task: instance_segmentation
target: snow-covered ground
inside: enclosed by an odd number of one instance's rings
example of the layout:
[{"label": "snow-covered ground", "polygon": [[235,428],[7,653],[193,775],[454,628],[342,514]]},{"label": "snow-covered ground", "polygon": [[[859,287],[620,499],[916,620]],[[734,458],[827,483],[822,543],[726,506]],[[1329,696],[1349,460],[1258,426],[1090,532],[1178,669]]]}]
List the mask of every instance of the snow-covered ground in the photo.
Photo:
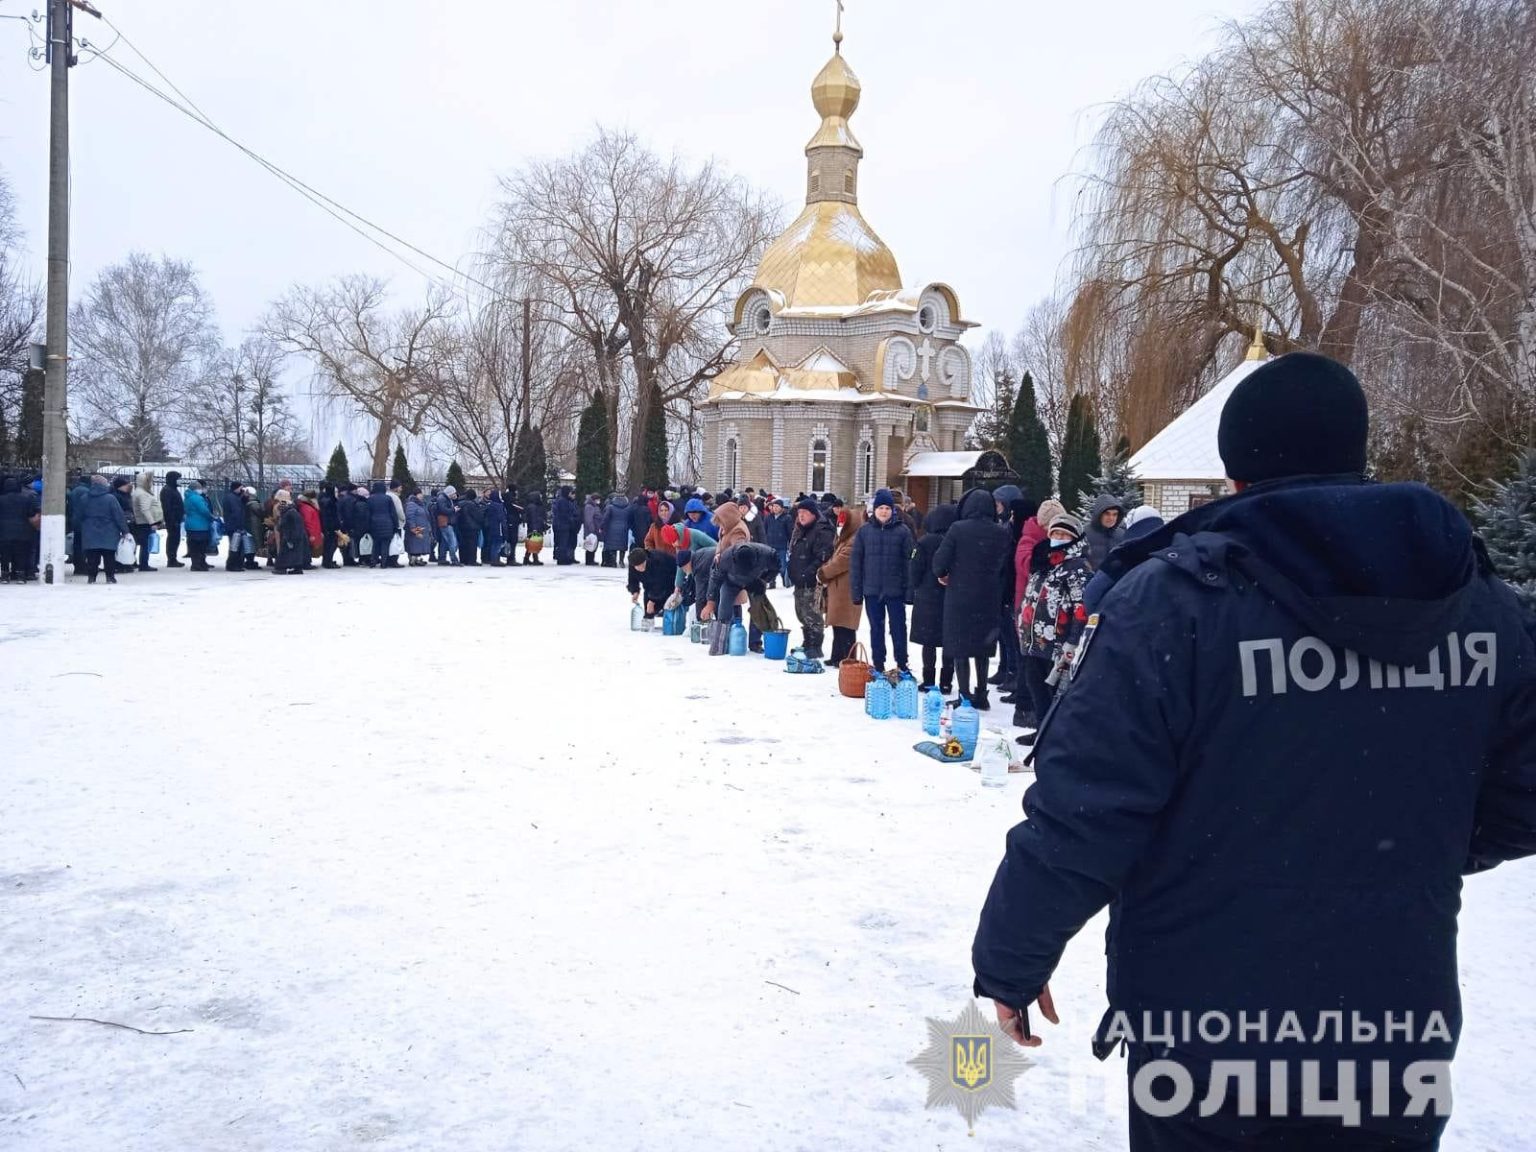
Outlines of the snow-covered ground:
[{"label": "snow-covered ground", "polygon": [[[712,658],[685,639],[631,633],[620,572],[550,568],[315,572],[299,578],[172,571],[91,587],[0,589],[0,1146],[37,1152],[394,1149],[494,1150],[1123,1149],[1123,1065],[1093,1061],[1088,1038],[1103,1009],[1102,919],[1072,944],[1053,986],[1063,1019],[1018,1085],[1019,1114],[988,1110],[970,1140],[957,1114],[924,1111],[925,1082],[906,1062],[926,1046],[925,1016],[955,1017],[969,995],[969,946],[977,913],[1027,778],[992,793],[969,771],[914,755],[915,723],[868,721],[829,676],[791,677],[761,658]],[[1461,936],[1467,1017],[1449,1151],[1532,1149],[1529,1055],[1536,1038],[1536,908],[1530,867],[1514,866],[1469,883]],[[94,1017],[169,1036],[31,1016]]]}]

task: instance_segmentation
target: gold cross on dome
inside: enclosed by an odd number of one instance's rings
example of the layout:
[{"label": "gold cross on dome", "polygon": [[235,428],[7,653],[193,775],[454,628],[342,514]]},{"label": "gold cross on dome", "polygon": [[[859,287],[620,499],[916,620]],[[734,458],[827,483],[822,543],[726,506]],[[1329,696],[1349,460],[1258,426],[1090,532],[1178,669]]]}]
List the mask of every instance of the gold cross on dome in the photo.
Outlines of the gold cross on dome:
[{"label": "gold cross on dome", "polygon": [[834,42],[840,53],[840,46],[843,40],[843,34],[841,28],[842,19],[844,11],[844,0],[836,0],[836,6],[837,10],[836,19],[836,27],[834,37]]}]

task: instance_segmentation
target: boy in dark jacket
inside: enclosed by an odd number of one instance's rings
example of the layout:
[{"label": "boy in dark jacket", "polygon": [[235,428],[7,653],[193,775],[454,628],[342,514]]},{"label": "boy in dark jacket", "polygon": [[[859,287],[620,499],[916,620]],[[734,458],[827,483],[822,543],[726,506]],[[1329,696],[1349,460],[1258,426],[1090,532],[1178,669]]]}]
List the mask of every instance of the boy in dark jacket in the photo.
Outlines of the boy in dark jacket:
[{"label": "boy in dark jacket", "polygon": [[794,517],[786,510],[784,503],[781,499],[776,498],[768,502],[764,518],[764,542],[775,549],[780,561],[778,577],[789,587],[788,562],[790,541],[795,527]]},{"label": "boy in dark jacket", "polygon": [[886,660],[886,627],[888,621],[897,668],[904,673],[908,670],[906,605],[910,594],[909,563],[915,546],[912,534],[896,511],[893,494],[887,489],[879,489],[873,499],[873,517],[860,528],[854,538],[850,566],[850,587],[853,604],[864,604],[870,628],[873,666],[877,672],[884,672]]}]

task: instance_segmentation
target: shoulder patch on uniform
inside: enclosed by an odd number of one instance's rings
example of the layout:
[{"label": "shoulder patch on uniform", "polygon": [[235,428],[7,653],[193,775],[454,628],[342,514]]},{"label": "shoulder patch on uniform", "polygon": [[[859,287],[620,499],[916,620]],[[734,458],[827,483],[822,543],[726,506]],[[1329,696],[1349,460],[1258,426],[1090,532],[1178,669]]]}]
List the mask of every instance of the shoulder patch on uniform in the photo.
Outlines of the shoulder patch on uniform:
[{"label": "shoulder patch on uniform", "polygon": [[1092,641],[1103,619],[1103,613],[1095,613],[1089,616],[1086,626],[1077,646],[1073,659],[1069,681],[1076,679],[1088,656]]}]

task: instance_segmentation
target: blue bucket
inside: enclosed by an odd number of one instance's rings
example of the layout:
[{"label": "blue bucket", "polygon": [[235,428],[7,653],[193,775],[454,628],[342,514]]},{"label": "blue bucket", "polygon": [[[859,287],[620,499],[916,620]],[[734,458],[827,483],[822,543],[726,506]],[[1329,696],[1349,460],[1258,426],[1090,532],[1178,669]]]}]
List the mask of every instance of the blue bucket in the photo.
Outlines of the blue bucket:
[{"label": "blue bucket", "polygon": [[782,661],[786,659],[788,651],[789,631],[771,631],[763,633],[763,646],[765,658],[772,661]]}]

